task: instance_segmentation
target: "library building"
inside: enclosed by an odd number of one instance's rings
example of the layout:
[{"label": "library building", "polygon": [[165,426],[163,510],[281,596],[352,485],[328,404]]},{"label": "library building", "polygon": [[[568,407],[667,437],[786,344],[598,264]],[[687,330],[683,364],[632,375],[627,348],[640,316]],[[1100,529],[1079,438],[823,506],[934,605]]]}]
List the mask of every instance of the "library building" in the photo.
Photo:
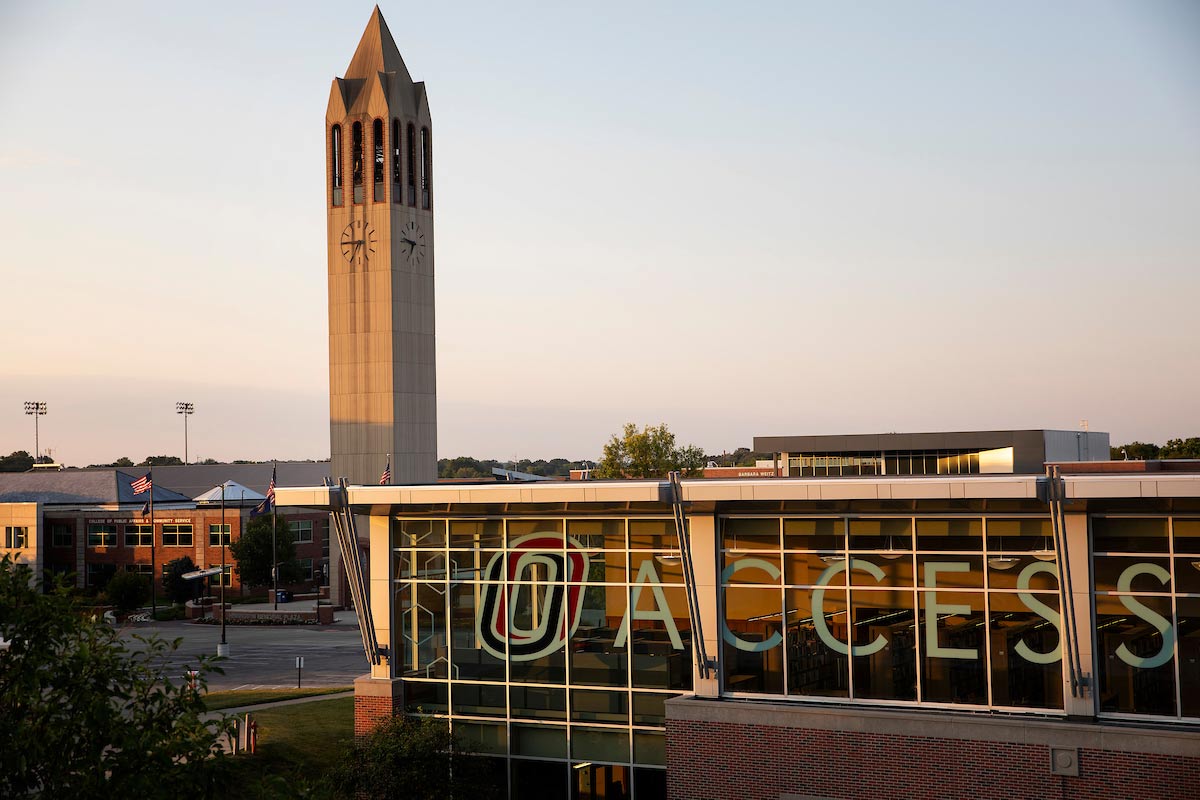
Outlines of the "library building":
[{"label": "library building", "polygon": [[361,733],[389,714],[426,715],[443,720],[477,751],[488,755],[513,798],[1200,798],[1200,463],[1073,461],[1047,465],[1041,473],[892,474],[746,479],[359,486],[280,489],[279,503],[330,509],[338,526],[370,536],[369,559],[355,588],[371,672],[356,682],[356,729]]}]

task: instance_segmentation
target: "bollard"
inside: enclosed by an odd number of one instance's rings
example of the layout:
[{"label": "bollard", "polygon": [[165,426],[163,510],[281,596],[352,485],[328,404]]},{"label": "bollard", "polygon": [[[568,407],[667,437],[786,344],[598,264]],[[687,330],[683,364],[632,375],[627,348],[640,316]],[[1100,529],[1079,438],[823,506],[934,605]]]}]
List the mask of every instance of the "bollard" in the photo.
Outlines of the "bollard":
[{"label": "bollard", "polygon": [[230,754],[237,755],[240,751],[240,728],[239,721],[235,716],[232,720],[233,727],[230,736]]},{"label": "bollard", "polygon": [[249,730],[250,734],[249,749],[250,754],[256,753],[257,731],[257,721],[251,720],[249,724]]}]

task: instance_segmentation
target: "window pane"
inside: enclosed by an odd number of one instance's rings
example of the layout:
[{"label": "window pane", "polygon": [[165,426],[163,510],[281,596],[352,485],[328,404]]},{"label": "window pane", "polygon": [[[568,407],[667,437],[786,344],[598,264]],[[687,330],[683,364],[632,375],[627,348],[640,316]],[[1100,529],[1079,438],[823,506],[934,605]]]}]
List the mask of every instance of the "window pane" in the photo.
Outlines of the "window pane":
[{"label": "window pane", "polygon": [[1175,715],[1175,674],[1173,652],[1174,631],[1171,624],[1170,598],[1098,595],[1095,599],[1098,636],[1098,689],[1101,711],[1164,715]]},{"label": "window pane", "polygon": [[1200,554],[1200,519],[1183,519],[1177,518],[1173,520],[1174,548],[1176,553]]},{"label": "window pane", "polygon": [[830,553],[825,554],[815,553],[785,553],[783,561],[784,565],[784,579],[787,584],[804,585],[844,586],[846,582],[845,557]]},{"label": "window pane", "polygon": [[979,551],[982,547],[982,519],[957,519],[941,520],[917,519],[917,548],[926,551],[960,551],[964,550]]},{"label": "window pane", "polygon": [[583,605],[579,626],[571,642],[570,652],[571,664],[571,678],[573,683],[609,686],[628,686],[628,658],[626,636],[622,638],[622,629],[627,607],[627,587],[593,585],[583,588]]},{"label": "window pane", "polygon": [[921,596],[923,660],[922,676],[924,701],[986,705],[987,701],[986,668],[984,662],[985,646],[984,598],[981,593],[969,593],[942,591],[922,591]]},{"label": "window pane", "polygon": [[849,523],[849,542],[851,550],[898,551],[905,551],[913,549],[911,519],[852,519]]},{"label": "window pane", "polygon": [[[584,763],[572,765],[573,784],[572,791],[572,800],[626,800],[631,797],[630,790],[630,768],[624,765],[593,763],[589,761]],[[638,797],[667,797],[665,793],[658,795],[645,794]],[[626,740],[627,747],[628,734],[622,734]],[[622,760],[628,760],[628,753]]]},{"label": "window pane", "polygon": [[983,588],[982,557],[962,555],[935,555],[931,556],[917,555],[919,581],[921,586],[929,588]]},{"label": "window pane", "polygon": [[667,550],[678,549],[678,540],[673,520],[632,520],[629,525],[630,545],[631,549],[642,549]]},{"label": "window pane", "polygon": [[778,518],[758,519],[748,519],[730,518],[724,520],[722,545],[725,549],[748,550],[778,550],[780,546],[780,526]]},{"label": "window pane", "polygon": [[568,535],[575,539],[584,549],[625,550],[625,524],[623,520],[570,520],[568,524]]},{"label": "window pane", "polygon": [[1096,591],[1142,592],[1149,593],[1167,593],[1171,591],[1170,570],[1170,560],[1166,558],[1144,557],[1113,557],[1097,556],[1094,560],[1094,581]]},{"label": "window pane", "polygon": [[780,556],[770,553],[752,553],[748,554],[726,553],[725,558],[726,565],[723,572],[724,582],[730,584],[770,585],[779,586],[781,576]]},{"label": "window pane", "polygon": [[1053,551],[1054,547],[1052,529],[1049,519],[995,519],[989,518],[986,523],[987,529],[987,549],[993,554],[998,553],[1040,551]]},{"label": "window pane", "polygon": [[479,638],[479,628],[483,627],[485,634],[491,630],[492,621],[487,613],[489,597],[495,598],[491,605],[499,606],[497,587],[472,583],[451,584],[451,644],[455,679],[505,681],[505,663],[502,655],[505,651],[505,640],[496,634],[488,643],[490,651]]},{"label": "window pane", "polygon": [[472,684],[454,683],[452,687],[453,710],[455,714],[462,714],[476,716],[490,716],[503,717],[507,715],[506,691],[503,685]]},{"label": "window pane", "polygon": [[1177,602],[1178,614],[1178,644],[1180,667],[1182,715],[1189,717],[1200,717],[1200,598],[1179,598]]},{"label": "window pane", "polygon": [[[567,743],[566,728],[561,726],[512,724],[511,729],[512,753],[540,757],[567,758]],[[515,772],[517,761],[512,764]]]},{"label": "window pane", "polygon": [[783,523],[784,549],[805,550],[841,551],[845,548],[844,523],[843,519],[785,519]]},{"label": "window pane", "polygon": [[445,522],[441,520],[399,520],[393,522],[394,546],[401,547],[441,547],[445,545]]},{"label": "window pane", "polygon": [[498,520],[458,521],[453,519],[449,524],[449,547],[454,548],[499,548],[503,546],[503,534],[502,523]]},{"label": "window pane", "polygon": [[[511,681],[545,683],[563,683],[565,679],[565,643],[568,614],[565,583],[540,581],[513,584],[508,588],[509,612],[507,631],[509,643]],[[545,564],[532,564],[517,577],[545,576]]]},{"label": "window pane", "polygon": [[1035,591],[1058,591],[1057,565],[1052,554],[1045,556],[1019,555],[1003,555],[995,554],[988,557],[988,575],[989,587],[993,589],[1027,589]]},{"label": "window pane", "polygon": [[629,722],[628,694],[623,691],[575,690],[571,692],[571,719],[576,720],[625,724]]},{"label": "window pane", "polygon": [[488,754],[507,755],[507,731],[504,724],[499,724],[475,722],[455,721],[453,725],[454,734],[467,743],[474,752]]},{"label": "window pane", "polygon": [[859,698],[916,700],[916,673],[914,597],[912,591],[877,591],[855,590],[851,592],[852,614],[851,634],[853,641],[854,696]]},{"label": "window pane", "polygon": [[403,685],[404,703],[405,711],[409,713],[443,714],[448,712],[448,685],[444,682],[423,682],[404,680]]},{"label": "window pane", "polygon": [[1164,518],[1145,519],[1092,517],[1093,548],[1095,552],[1168,552],[1167,520]]},{"label": "window pane", "polygon": [[[569,768],[566,763],[531,761],[512,759],[510,763],[511,777],[511,787],[510,800],[566,800],[568,793],[567,784]],[[522,738],[522,733],[514,729],[513,734],[514,745],[513,752],[518,753],[517,744]],[[531,738],[528,743],[520,742],[527,749],[519,752],[536,749]],[[563,730],[562,755],[565,758],[566,742]]]},{"label": "window pane", "polygon": [[633,697],[633,723],[639,725],[646,725],[665,726],[665,704],[666,700],[679,695],[669,694],[634,692]]},{"label": "window pane", "polygon": [[848,656],[846,652],[849,630],[845,589],[826,590],[814,599],[812,590],[786,590],[787,620],[787,694],[794,695],[848,697],[849,691]]},{"label": "window pane", "polygon": [[852,556],[850,572],[851,585],[870,587],[911,587],[913,583],[913,568],[912,555],[905,553],[897,554],[857,554]]},{"label": "window pane", "polygon": [[724,665],[725,689],[734,692],[783,693],[783,618],[781,593],[778,589],[730,588],[724,591],[725,616],[722,647]]},{"label": "window pane", "polygon": [[631,590],[631,630],[633,673],[632,686],[643,688],[690,689],[692,685],[691,632],[685,590],[681,587],[660,587],[636,585]]},{"label": "window pane", "polygon": [[564,689],[554,688],[513,686],[510,690],[510,704],[512,717],[566,720],[566,693]]},{"label": "window pane", "polygon": [[573,758],[590,760],[628,763],[630,758],[629,743],[629,732],[623,731],[573,726],[571,733],[571,754]]},{"label": "window pane", "polygon": [[1062,708],[1062,657],[1059,629],[1055,623],[1059,612],[1058,596],[1050,594],[1030,594],[1020,595],[996,592],[989,596],[990,608],[989,619],[991,651],[993,705],[1044,708]]}]

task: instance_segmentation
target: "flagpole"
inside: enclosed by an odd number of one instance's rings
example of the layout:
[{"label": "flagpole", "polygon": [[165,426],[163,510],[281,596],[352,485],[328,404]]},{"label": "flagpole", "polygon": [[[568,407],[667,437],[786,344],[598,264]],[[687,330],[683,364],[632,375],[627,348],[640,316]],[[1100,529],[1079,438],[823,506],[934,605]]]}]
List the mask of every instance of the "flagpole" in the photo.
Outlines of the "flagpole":
[{"label": "flagpole", "polygon": [[[272,525],[272,549],[271,553],[272,563],[272,592],[273,596],[274,610],[278,611],[278,570],[276,537],[277,517],[276,505],[271,497]],[[277,463],[273,463],[273,467],[271,483],[274,485]],[[271,495],[270,488],[268,494]]]},{"label": "flagpole", "polygon": [[149,501],[150,513],[151,541],[151,571],[150,578],[152,593],[152,621],[156,621],[157,617],[156,566],[155,532],[154,519],[154,499],[153,494],[154,490],[152,474],[152,466],[150,472],[150,497]]},{"label": "flagpole", "polygon": [[221,520],[219,537],[221,546],[221,563],[222,569],[220,577],[221,629],[221,639],[218,648],[218,656],[226,656],[228,652],[226,637],[226,621],[225,588],[226,579],[225,570],[226,566],[225,561],[225,534],[224,530],[225,524],[225,482],[221,486]]}]

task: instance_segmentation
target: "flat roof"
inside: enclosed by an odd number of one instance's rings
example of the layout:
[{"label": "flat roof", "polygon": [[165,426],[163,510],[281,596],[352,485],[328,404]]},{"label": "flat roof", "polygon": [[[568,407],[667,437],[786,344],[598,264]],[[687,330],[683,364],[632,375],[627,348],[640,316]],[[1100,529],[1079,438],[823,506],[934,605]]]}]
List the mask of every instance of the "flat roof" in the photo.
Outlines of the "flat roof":
[{"label": "flat roof", "polygon": [[[836,478],[693,479],[681,481],[685,502],[738,501],[778,501],[1018,499],[1037,500],[1044,497],[1045,475],[947,475],[943,476],[891,476]],[[349,486],[349,505],[380,510],[393,506],[428,504],[601,503],[670,502],[670,489],[667,481],[584,481],[576,482],[401,485],[383,486]],[[1142,471],[1072,474],[1063,475],[1067,499],[1200,498],[1200,464],[1194,463],[1191,471],[1146,472]],[[277,488],[277,502],[282,506],[330,507],[330,487]]]},{"label": "flat roof", "polygon": [[1049,429],[1008,430],[851,434],[774,436],[756,436],[753,440],[753,450],[757,452],[787,453],[822,452],[871,452],[913,450],[923,451],[949,449],[993,449],[1012,446],[1043,446],[1046,433],[1109,436],[1103,431],[1065,431]]}]

